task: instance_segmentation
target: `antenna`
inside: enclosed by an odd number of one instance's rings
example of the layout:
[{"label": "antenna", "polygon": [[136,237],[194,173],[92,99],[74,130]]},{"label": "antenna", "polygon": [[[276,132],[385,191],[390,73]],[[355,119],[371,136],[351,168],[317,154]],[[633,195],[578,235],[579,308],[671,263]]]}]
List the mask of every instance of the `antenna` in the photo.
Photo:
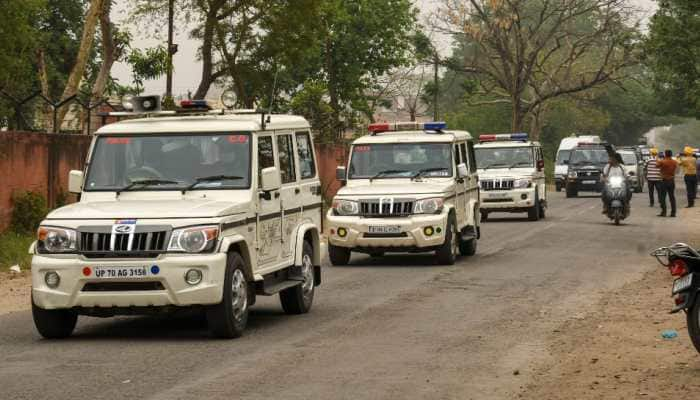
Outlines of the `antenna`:
[{"label": "antenna", "polygon": [[265,130],[266,124],[270,122],[271,119],[269,114],[272,114],[272,108],[274,103],[276,87],[279,69],[278,71],[277,67],[275,63],[275,71],[272,88],[268,105],[267,114],[267,118],[265,110],[264,109],[261,115],[261,122],[262,130]]}]

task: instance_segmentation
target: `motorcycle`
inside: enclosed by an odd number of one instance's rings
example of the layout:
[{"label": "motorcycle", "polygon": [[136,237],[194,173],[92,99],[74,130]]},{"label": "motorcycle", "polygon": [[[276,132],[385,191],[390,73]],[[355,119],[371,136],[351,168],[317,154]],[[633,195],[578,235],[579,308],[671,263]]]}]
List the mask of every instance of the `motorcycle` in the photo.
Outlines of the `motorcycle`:
[{"label": "motorcycle", "polygon": [[673,283],[672,290],[672,295],[674,298],[675,306],[670,313],[676,313],[683,310],[686,314],[688,332],[692,342],[697,351],[700,352],[700,301],[698,301],[698,293],[700,293],[700,253],[689,245],[682,243],[677,243],[667,247],[661,247],[650,254],[655,257],[660,264],[668,268],[671,275],[676,278]]},{"label": "motorcycle", "polygon": [[629,192],[625,179],[619,176],[611,176],[606,182],[604,188],[608,204],[607,205],[607,215],[610,220],[614,221],[615,225],[619,225],[621,220],[623,220],[628,217],[630,213]]}]

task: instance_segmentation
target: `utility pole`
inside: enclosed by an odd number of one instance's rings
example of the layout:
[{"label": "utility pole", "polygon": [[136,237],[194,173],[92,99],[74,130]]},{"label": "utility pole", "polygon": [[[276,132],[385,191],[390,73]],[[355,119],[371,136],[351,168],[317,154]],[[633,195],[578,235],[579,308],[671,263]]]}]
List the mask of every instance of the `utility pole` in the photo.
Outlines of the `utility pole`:
[{"label": "utility pole", "polygon": [[438,71],[439,61],[438,54],[435,50],[434,59],[434,100],[433,98],[434,108],[433,121],[438,121],[439,119],[438,107],[439,89]]},{"label": "utility pole", "polygon": [[169,0],[168,5],[168,58],[166,76],[166,98],[172,100],[173,93],[172,92],[173,56],[177,50],[177,46],[173,44],[173,36],[174,14],[174,0]]}]

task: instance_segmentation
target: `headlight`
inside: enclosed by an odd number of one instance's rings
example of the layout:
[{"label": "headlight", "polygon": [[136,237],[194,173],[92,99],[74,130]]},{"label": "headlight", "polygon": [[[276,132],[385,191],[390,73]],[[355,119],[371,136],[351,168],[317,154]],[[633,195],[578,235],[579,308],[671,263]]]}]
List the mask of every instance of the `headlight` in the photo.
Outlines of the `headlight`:
[{"label": "headlight", "polygon": [[576,178],[577,176],[577,172],[575,171],[568,171],[568,177],[571,178]]},{"label": "headlight", "polygon": [[443,198],[429,198],[416,201],[414,209],[414,214],[432,214],[439,213],[443,208],[444,203]]},{"label": "headlight", "polygon": [[45,227],[43,226],[38,228],[38,246],[39,252],[46,253],[58,253],[75,251],[77,249],[76,240],[76,231],[71,229],[55,227]]},{"label": "headlight", "polygon": [[614,188],[618,188],[622,186],[623,184],[623,178],[619,176],[614,176],[610,178],[609,182],[611,187]]},{"label": "headlight", "polygon": [[514,188],[519,189],[532,187],[532,181],[529,179],[516,179],[514,182]]},{"label": "headlight", "polygon": [[193,227],[174,230],[171,236],[170,242],[168,247],[168,251],[177,251],[191,253],[198,253],[206,251],[210,251],[213,249],[219,234],[219,226],[201,226],[199,227]]},{"label": "headlight", "polygon": [[359,212],[359,206],[356,201],[337,199],[339,200],[334,200],[333,205],[334,212],[338,215],[344,216],[353,215],[357,215]]}]

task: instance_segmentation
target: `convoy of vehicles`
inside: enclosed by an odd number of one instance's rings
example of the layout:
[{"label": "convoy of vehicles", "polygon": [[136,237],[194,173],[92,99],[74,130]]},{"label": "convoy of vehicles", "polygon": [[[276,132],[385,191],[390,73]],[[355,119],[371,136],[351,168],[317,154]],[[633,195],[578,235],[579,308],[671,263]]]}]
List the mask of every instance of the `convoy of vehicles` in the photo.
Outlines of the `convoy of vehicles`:
[{"label": "convoy of vehicles", "polygon": [[516,134],[484,135],[479,136],[480,144],[475,146],[476,159],[480,183],[481,196],[480,209],[482,222],[486,220],[491,212],[527,213],[529,220],[534,221],[544,218],[547,205],[547,193],[545,181],[544,160],[541,145],[535,141],[529,141],[527,133],[514,133]]},{"label": "convoy of vehicles", "polygon": [[151,112],[148,118],[132,119],[108,125],[96,131],[84,171],[70,171],[69,191],[80,194],[79,202],[52,211],[38,229],[38,240],[32,247],[32,309],[37,330],[48,339],[70,336],[79,315],[106,317],[123,314],[153,313],[188,308],[203,310],[214,337],[237,337],[242,333],[257,295],[279,295],[284,312],[294,314],[309,312],[321,277],[320,260],[321,192],[309,122],[298,116],[208,111],[204,104],[187,103],[202,108],[185,116],[158,116],[167,113]]},{"label": "convoy of vehicles", "polygon": [[568,170],[568,162],[571,151],[581,143],[600,143],[600,139],[599,136],[574,136],[568,137],[561,140],[556,156],[555,163],[555,169],[554,174],[556,191],[561,191],[566,186],[566,182]]},{"label": "convoy of vehicles", "polygon": [[329,259],[334,266],[348,264],[352,252],[366,253],[379,258],[387,252],[435,252],[437,263],[454,264],[458,252],[466,256],[475,254],[480,233],[479,224],[479,195],[473,139],[469,133],[464,131],[448,130],[444,123],[382,123],[369,125],[370,134],[355,140],[351,147],[348,166],[338,167],[337,176],[345,185],[339,190],[327,215]]}]

